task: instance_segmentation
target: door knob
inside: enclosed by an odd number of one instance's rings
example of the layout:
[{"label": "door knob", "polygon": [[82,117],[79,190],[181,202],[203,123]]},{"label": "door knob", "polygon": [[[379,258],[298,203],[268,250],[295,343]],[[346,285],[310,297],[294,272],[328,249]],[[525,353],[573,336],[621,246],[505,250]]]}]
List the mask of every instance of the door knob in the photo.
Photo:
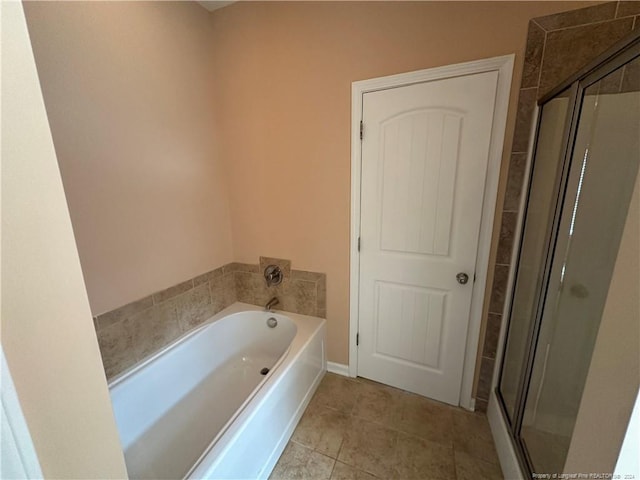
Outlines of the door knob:
[{"label": "door knob", "polygon": [[458,282],[458,283],[463,285],[467,283],[469,279],[468,275],[466,273],[462,272],[461,272],[456,275],[456,278]]}]

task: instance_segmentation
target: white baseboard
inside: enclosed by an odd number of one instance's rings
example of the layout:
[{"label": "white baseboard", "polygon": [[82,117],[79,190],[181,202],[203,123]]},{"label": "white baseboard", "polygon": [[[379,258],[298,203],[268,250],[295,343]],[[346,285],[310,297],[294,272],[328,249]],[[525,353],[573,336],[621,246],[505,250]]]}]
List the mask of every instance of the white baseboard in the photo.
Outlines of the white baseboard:
[{"label": "white baseboard", "polygon": [[487,415],[503,474],[505,479],[524,480],[516,454],[513,446],[511,440],[507,425],[501,411],[496,397],[495,392],[491,392],[490,398],[487,411]]},{"label": "white baseboard", "polygon": [[466,402],[465,399],[461,398],[460,401],[460,407],[472,412],[476,411],[475,410],[475,406],[476,400],[475,398],[469,398]]},{"label": "white baseboard", "polygon": [[327,371],[332,373],[349,377],[349,369],[348,365],[333,362],[327,361]]}]

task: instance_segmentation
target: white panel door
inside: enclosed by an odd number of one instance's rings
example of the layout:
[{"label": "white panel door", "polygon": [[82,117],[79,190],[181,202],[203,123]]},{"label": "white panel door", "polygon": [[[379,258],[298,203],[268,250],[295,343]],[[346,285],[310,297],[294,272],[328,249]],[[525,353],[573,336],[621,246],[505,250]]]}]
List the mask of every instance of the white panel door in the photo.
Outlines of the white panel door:
[{"label": "white panel door", "polygon": [[[362,160],[358,375],[456,405],[459,401],[467,333],[498,76],[498,72],[492,71],[365,93],[363,97],[363,121]],[[457,279],[459,272],[468,275],[468,282],[462,285]]]}]

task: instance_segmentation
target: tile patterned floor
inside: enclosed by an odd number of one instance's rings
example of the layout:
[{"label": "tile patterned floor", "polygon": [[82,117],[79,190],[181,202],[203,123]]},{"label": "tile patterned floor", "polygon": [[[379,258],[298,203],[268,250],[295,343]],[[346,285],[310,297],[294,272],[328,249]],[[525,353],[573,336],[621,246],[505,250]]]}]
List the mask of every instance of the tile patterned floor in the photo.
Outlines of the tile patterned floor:
[{"label": "tile patterned floor", "polygon": [[360,378],[353,379],[327,373],[310,403],[285,450],[274,469],[270,478],[274,480],[304,479],[323,480],[362,480],[383,479],[406,480],[490,480],[503,478],[486,417],[443,404],[400,390]]}]

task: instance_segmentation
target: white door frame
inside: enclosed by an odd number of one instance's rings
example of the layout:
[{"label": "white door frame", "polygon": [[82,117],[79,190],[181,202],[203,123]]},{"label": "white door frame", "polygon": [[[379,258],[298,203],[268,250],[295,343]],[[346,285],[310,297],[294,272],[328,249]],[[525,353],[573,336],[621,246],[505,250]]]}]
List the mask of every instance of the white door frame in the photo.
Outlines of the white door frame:
[{"label": "white door frame", "polygon": [[492,131],[490,145],[475,273],[476,279],[473,288],[460,399],[460,405],[473,411],[475,402],[472,396],[475,371],[490,250],[508,107],[510,90],[515,54],[503,56],[365,80],[352,82],[351,148],[351,222],[350,245],[350,302],[349,343],[349,375],[355,377],[357,373],[358,351],[356,345],[356,338],[359,322],[359,271],[360,255],[358,249],[358,238],[360,233],[361,211],[360,199],[361,191],[361,156],[360,123],[362,116],[363,94],[370,92],[409,85],[423,82],[493,71],[498,71],[498,81]]}]

